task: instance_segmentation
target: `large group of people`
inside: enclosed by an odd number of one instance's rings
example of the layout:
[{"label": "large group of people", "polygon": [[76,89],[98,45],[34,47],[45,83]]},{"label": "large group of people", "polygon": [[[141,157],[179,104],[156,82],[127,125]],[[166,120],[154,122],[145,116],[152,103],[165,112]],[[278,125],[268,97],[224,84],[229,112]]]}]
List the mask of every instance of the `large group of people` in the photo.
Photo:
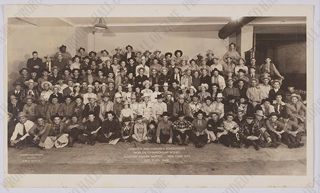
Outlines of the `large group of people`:
[{"label": "large group of people", "polygon": [[297,89],[289,83],[287,87],[283,88],[284,77],[269,57],[259,66],[253,56],[248,62],[237,52],[235,43],[231,43],[223,57],[218,58],[211,49],[204,55],[199,54],[193,58],[189,58],[180,50],[163,53],[159,50],[141,52],[128,45],[124,48],[116,47],[112,55],[105,49],[97,53],[91,50],[88,54],[84,48],[79,48],[76,55],[72,57],[65,45],[61,46],[56,54],[40,58],[37,51],[32,52],[32,58],[28,59],[24,68],[20,69],[13,86],[8,95],[8,142],[11,147],[22,148],[28,146],[34,146],[43,149],[60,148],[78,143],[93,145],[97,142],[115,145],[119,142],[153,143],[185,145],[192,144],[198,148],[210,143],[220,143],[228,147],[240,148],[253,146],[255,149],[271,147],[276,148],[282,143],[291,148],[303,147],[302,137],[306,134],[306,111],[305,92]]}]

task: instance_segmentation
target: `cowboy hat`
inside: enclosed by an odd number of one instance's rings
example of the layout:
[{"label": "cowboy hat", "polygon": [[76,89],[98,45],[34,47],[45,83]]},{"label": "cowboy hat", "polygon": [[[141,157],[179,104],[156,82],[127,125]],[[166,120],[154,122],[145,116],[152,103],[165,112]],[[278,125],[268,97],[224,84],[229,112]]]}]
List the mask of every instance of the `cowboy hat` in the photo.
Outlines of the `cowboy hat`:
[{"label": "cowboy hat", "polygon": [[174,53],[174,54],[176,57],[179,52],[181,57],[183,55],[183,52],[180,50],[176,50]]},{"label": "cowboy hat", "polygon": [[30,80],[24,82],[24,84],[28,86],[30,84],[32,84],[36,86],[37,85],[39,84],[32,79],[28,79]]},{"label": "cowboy hat", "polygon": [[208,84],[204,83],[203,83],[199,86],[202,87],[203,87],[207,90],[209,88]]},{"label": "cowboy hat", "polygon": [[45,81],[41,83],[41,88],[44,88],[44,85],[47,84],[50,86],[48,87],[52,87],[52,83],[48,81]]},{"label": "cowboy hat", "polygon": [[224,98],[223,94],[220,92],[218,93],[217,94],[216,98]]},{"label": "cowboy hat", "polygon": [[132,49],[134,48],[130,45],[127,45],[125,48],[127,51],[129,47]]},{"label": "cowboy hat", "polygon": [[157,99],[163,99],[163,95],[162,94],[158,94],[156,98]]},{"label": "cowboy hat", "polygon": [[301,98],[302,97],[298,94],[294,93],[292,94],[291,94],[289,98],[290,98],[290,100],[294,97],[296,97],[299,101]]},{"label": "cowboy hat", "polygon": [[200,114],[203,114],[201,115],[206,116],[206,113],[204,111],[200,110],[198,110],[198,111],[194,113],[194,117],[196,117]]},{"label": "cowboy hat", "polygon": [[259,116],[264,117],[264,114],[262,110],[257,110],[255,114],[255,115]]},{"label": "cowboy hat", "polygon": [[166,52],[165,55],[166,58],[169,54],[171,58],[172,57],[172,53],[170,52]]},{"label": "cowboy hat", "polygon": [[230,111],[230,113],[229,111],[226,115],[226,117],[231,116],[234,118],[235,117],[234,113]]},{"label": "cowboy hat", "polygon": [[23,72],[24,70],[28,72],[30,71],[26,68],[23,68],[19,70],[19,74],[22,74],[22,70]]},{"label": "cowboy hat", "polygon": [[163,112],[161,116],[164,117],[166,116],[169,117],[169,113],[167,112]]},{"label": "cowboy hat", "polygon": [[22,117],[26,117],[27,116],[25,112],[19,112],[17,117],[19,118]]},{"label": "cowboy hat", "polygon": [[69,135],[67,134],[62,134],[55,142],[55,147],[58,148],[62,148],[68,145],[69,139],[68,141],[68,137]]}]

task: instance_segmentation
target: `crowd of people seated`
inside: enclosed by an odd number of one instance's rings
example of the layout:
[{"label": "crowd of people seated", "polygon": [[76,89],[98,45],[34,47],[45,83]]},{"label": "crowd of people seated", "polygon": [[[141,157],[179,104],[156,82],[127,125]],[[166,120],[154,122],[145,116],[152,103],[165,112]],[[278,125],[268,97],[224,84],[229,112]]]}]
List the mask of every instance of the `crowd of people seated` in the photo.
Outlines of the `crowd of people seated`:
[{"label": "crowd of people seated", "polygon": [[20,75],[14,82],[13,88],[8,95],[8,142],[11,147],[22,148],[28,146],[34,146],[42,149],[59,148],[67,146],[72,147],[74,143],[80,143],[93,145],[97,142],[115,145],[119,142],[154,143],[185,145],[192,144],[198,148],[210,143],[220,143],[228,147],[240,148],[252,146],[256,149],[270,147],[276,148],[282,143],[291,148],[303,147],[302,137],[306,134],[306,113],[305,92],[289,84],[285,89],[282,85],[284,78],[269,57],[259,66],[254,58],[247,62],[237,52],[235,43],[231,43],[223,57],[219,58],[209,49],[205,55],[199,54],[193,58],[189,58],[180,50],[164,53],[159,50],[140,52],[129,45],[124,48],[116,47],[112,55],[106,49],[98,53],[91,51],[87,54],[85,48],[79,48],[76,55],[72,57],[63,44],[55,55],[40,58],[37,51],[32,52],[32,58],[28,59],[24,68],[20,69]]}]

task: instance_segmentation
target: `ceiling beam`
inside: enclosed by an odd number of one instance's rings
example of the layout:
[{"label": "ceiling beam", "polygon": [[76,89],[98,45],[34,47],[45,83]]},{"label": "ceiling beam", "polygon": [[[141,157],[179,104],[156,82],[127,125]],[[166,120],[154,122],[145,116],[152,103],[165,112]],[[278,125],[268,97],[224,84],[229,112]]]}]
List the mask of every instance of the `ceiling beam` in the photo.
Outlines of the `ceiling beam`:
[{"label": "ceiling beam", "polygon": [[218,35],[220,37],[218,38],[224,39],[228,37],[238,30],[243,26],[254,20],[257,17],[243,17],[235,21],[231,21],[221,28]]}]

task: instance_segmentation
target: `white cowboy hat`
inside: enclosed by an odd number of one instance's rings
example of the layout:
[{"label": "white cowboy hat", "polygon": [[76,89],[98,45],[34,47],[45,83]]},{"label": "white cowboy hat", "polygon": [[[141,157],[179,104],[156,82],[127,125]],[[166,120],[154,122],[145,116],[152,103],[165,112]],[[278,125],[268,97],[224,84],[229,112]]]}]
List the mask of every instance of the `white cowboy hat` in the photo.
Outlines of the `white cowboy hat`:
[{"label": "white cowboy hat", "polygon": [[45,84],[48,84],[50,88],[51,86],[52,88],[52,83],[48,81],[45,81],[41,83],[41,88],[43,88]]},{"label": "white cowboy hat", "polygon": [[64,134],[62,135],[56,140],[54,145],[55,145],[56,148],[62,148],[68,145],[69,140],[68,139],[68,134]]}]

